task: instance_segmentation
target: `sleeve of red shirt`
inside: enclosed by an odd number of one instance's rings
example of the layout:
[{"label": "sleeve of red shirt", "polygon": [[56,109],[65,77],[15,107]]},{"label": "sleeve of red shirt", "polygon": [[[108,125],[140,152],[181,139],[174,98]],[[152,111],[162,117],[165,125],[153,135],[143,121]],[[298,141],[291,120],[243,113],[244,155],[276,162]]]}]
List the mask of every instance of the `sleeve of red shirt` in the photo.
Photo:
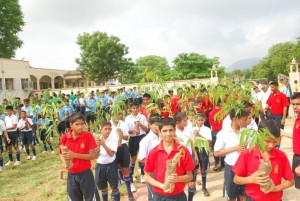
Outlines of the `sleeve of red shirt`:
[{"label": "sleeve of red shirt", "polygon": [[89,146],[89,151],[91,149],[95,149],[97,146],[96,142],[93,136],[91,136],[93,135],[89,133],[87,134],[88,138]]},{"label": "sleeve of red shirt", "polygon": [[285,107],[287,107],[291,104],[288,102],[288,98],[284,95],[283,98],[284,96],[283,101],[284,108]]},{"label": "sleeve of red shirt", "polygon": [[152,149],[149,153],[148,158],[147,156],[144,168],[144,171],[150,173],[152,173],[154,170],[154,163],[155,159],[154,152],[153,150],[156,148]]},{"label": "sleeve of red shirt", "polygon": [[233,165],[232,171],[238,176],[248,176],[247,174],[247,170],[248,164],[246,158],[246,154],[250,153],[249,152],[249,150],[244,150],[239,156],[234,166]]},{"label": "sleeve of red shirt", "polygon": [[[59,145],[63,145],[65,145],[66,141],[67,134],[66,136],[66,134],[61,137]],[[58,153],[58,154],[62,154],[60,146],[59,146]]]},{"label": "sleeve of red shirt", "polygon": [[292,170],[288,159],[285,153],[282,152],[283,157],[282,155],[281,159],[282,158],[281,162],[282,160],[283,168],[283,173],[282,177],[286,180],[290,180],[294,179],[294,174]]}]

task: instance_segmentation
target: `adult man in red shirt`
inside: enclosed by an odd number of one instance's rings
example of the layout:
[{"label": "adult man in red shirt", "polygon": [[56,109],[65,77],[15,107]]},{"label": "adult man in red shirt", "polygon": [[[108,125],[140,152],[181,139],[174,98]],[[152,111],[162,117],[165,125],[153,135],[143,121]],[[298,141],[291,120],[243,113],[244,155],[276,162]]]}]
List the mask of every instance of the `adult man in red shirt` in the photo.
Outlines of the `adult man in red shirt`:
[{"label": "adult man in red shirt", "polygon": [[[192,172],[195,167],[190,154],[186,147],[180,146],[176,140],[174,140],[175,134],[175,129],[176,123],[174,119],[170,118],[164,118],[160,120],[159,129],[162,137],[162,141],[156,147],[151,150],[146,161],[144,169],[145,173],[145,181],[153,186],[154,194],[154,200],[160,200],[166,199],[170,201],[185,201],[187,200],[186,196],[184,192],[185,183],[186,183],[192,180]],[[179,153],[181,148],[183,152],[180,157],[180,166],[178,163],[176,166],[176,174],[171,175],[166,178],[171,184],[171,187],[168,192],[164,192],[163,187],[165,182],[166,170],[166,161],[172,159],[175,155]],[[154,176],[152,177],[152,173]]]},{"label": "adult man in red shirt", "polygon": [[[270,83],[270,87],[272,92],[268,99],[266,103],[266,108],[265,106],[264,111],[265,115],[267,111],[270,107],[270,114],[268,118],[276,121],[282,130],[284,127],[287,112],[287,108],[289,105],[288,99],[287,99],[286,95],[279,91],[278,86],[278,82],[274,81]],[[280,146],[281,138],[278,138],[278,142],[276,146],[276,148],[279,148]]]},{"label": "adult man in red shirt", "polygon": [[[70,131],[61,137],[59,153],[61,160],[71,160],[73,165],[68,168],[67,191],[69,200],[83,200],[83,198],[87,201],[101,200],[100,199],[95,183],[92,171],[90,170],[91,166],[91,162],[90,161],[97,158],[99,154],[96,150],[97,146],[94,138],[91,133],[83,131],[84,123],[84,116],[78,113],[77,113],[70,117]],[[68,152],[62,153],[61,149],[63,145],[68,148]]]}]

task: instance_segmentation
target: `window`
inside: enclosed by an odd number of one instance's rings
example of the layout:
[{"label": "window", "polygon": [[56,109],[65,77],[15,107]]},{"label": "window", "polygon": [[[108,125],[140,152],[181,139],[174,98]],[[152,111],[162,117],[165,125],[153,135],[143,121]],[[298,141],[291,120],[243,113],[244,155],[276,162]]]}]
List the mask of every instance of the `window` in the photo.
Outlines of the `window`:
[{"label": "window", "polygon": [[23,79],[21,79],[21,85],[23,90],[26,89],[26,90],[29,89],[29,83],[27,78]]},{"label": "window", "polygon": [[14,82],[13,78],[6,78],[5,81],[6,90],[14,90],[14,83],[13,80]]}]

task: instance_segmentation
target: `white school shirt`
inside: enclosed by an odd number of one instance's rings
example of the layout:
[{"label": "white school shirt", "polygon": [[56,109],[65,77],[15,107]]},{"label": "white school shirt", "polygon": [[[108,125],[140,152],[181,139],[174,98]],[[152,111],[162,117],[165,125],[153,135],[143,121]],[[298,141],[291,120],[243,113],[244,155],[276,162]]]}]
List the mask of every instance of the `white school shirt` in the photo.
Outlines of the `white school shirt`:
[{"label": "white school shirt", "polygon": [[[5,119],[4,119],[6,126],[6,128],[10,128],[11,127],[15,124],[18,124],[18,118],[13,114],[10,116],[5,116]],[[7,130],[7,132],[13,132],[17,130],[17,128],[11,130]]]},{"label": "white school shirt", "polygon": [[[124,121],[120,120],[118,120],[118,125],[115,125],[113,121],[112,120],[110,121],[112,125],[112,129],[111,133],[109,137],[113,138],[114,140],[118,141],[117,127],[118,128],[120,128],[123,132],[123,136],[127,136],[129,135],[128,131],[128,127],[126,123]],[[128,140],[123,140],[123,138],[121,143],[123,144],[128,142]]]},{"label": "white school shirt", "polygon": [[118,141],[112,138],[108,137],[105,143],[107,147],[111,149],[111,150],[115,152],[113,156],[110,156],[103,147],[104,146],[100,146],[100,152],[99,156],[97,160],[97,163],[102,164],[109,164],[115,161],[117,149],[118,147]]},{"label": "white school shirt", "polygon": [[0,137],[6,129],[6,127],[4,121],[0,119]]},{"label": "white school shirt", "polygon": [[[220,149],[225,149],[239,145],[239,135],[235,133],[231,127],[229,127],[231,128],[226,130],[222,128],[222,130],[218,133],[215,145],[214,146],[214,151],[216,152],[222,150]],[[236,151],[226,154],[225,159],[226,164],[233,166],[237,160],[239,156],[239,151]]]},{"label": "white school shirt", "polygon": [[265,92],[262,91],[260,92],[261,96],[260,94],[261,98],[262,104],[262,109],[264,109],[265,108],[267,104],[266,103],[271,93],[271,92],[269,89]]},{"label": "white school shirt", "polygon": [[[133,130],[135,128],[135,124],[134,123],[136,118],[139,118],[141,123],[142,124],[147,127],[148,127],[148,123],[146,117],[143,115],[139,113],[137,113],[139,114],[135,117],[134,118],[132,114],[127,116],[125,119],[125,124],[126,122],[128,126],[128,130]],[[136,137],[140,135],[146,134],[146,130],[145,132],[140,126],[139,128],[140,130],[140,134],[138,135],[128,134],[132,137]]]},{"label": "white school shirt", "polygon": [[211,129],[208,127],[203,125],[203,126],[199,128],[198,126],[193,127],[193,134],[194,132],[194,131],[198,130],[201,136],[208,140],[212,141]]},{"label": "white school shirt", "polygon": [[158,145],[160,143],[161,139],[160,137],[155,134],[151,129],[150,132],[140,141],[139,146],[138,159],[140,160],[144,160],[142,159],[147,158],[150,151],[152,149]]},{"label": "white school shirt", "polygon": [[[20,132],[25,132],[32,131],[32,127],[31,129],[29,125],[28,128],[29,129],[23,129],[25,126],[25,120],[21,118],[18,122],[17,127],[18,128],[22,131]],[[31,124],[32,125],[33,124],[31,118],[27,118],[30,125]],[[24,130],[21,130],[22,129]]]},{"label": "white school shirt", "polygon": [[184,141],[183,142],[179,141],[180,144],[186,146],[192,156],[192,148],[190,143],[187,147],[187,143],[189,139],[194,139],[194,137],[192,129],[190,129],[190,128],[186,126],[183,131],[179,130],[176,125],[176,136],[180,138],[182,138],[180,139]]}]

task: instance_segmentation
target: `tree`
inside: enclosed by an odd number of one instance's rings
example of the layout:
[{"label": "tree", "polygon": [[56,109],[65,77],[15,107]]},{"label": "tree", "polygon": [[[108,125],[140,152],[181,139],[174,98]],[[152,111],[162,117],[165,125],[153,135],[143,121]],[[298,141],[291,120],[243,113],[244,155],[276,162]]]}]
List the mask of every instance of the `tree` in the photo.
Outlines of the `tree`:
[{"label": "tree", "polygon": [[219,58],[215,57],[211,59],[206,57],[205,55],[201,55],[197,53],[189,53],[191,54],[184,53],[180,53],[173,61],[174,65],[174,70],[180,75],[181,79],[188,79],[201,78],[210,77],[210,70],[213,64],[215,63],[219,63]]},{"label": "tree", "polygon": [[120,42],[119,38],[115,36],[109,36],[104,32],[95,32],[91,34],[85,33],[79,35],[76,42],[80,47],[81,50],[80,57],[75,59],[76,63],[79,65],[78,69],[81,73],[83,77],[87,78],[87,80],[96,81],[96,82],[103,81],[107,81],[114,78],[116,78],[121,75],[122,67],[128,67],[130,59],[123,57],[128,54],[128,47]]},{"label": "tree", "polygon": [[298,37],[296,42],[289,42],[279,43],[274,45],[269,49],[267,57],[263,58],[260,62],[251,69],[251,77],[254,78],[267,78],[270,80],[276,80],[278,75],[279,74],[283,74],[288,75],[289,73],[289,66],[293,58],[297,58],[296,59],[298,62],[300,58],[300,37],[299,39]]},{"label": "tree", "polygon": [[7,58],[11,58],[15,56],[15,51],[22,46],[23,42],[17,35],[21,30],[22,32],[22,27],[24,26],[23,15],[18,0],[0,0],[0,57]]}]

